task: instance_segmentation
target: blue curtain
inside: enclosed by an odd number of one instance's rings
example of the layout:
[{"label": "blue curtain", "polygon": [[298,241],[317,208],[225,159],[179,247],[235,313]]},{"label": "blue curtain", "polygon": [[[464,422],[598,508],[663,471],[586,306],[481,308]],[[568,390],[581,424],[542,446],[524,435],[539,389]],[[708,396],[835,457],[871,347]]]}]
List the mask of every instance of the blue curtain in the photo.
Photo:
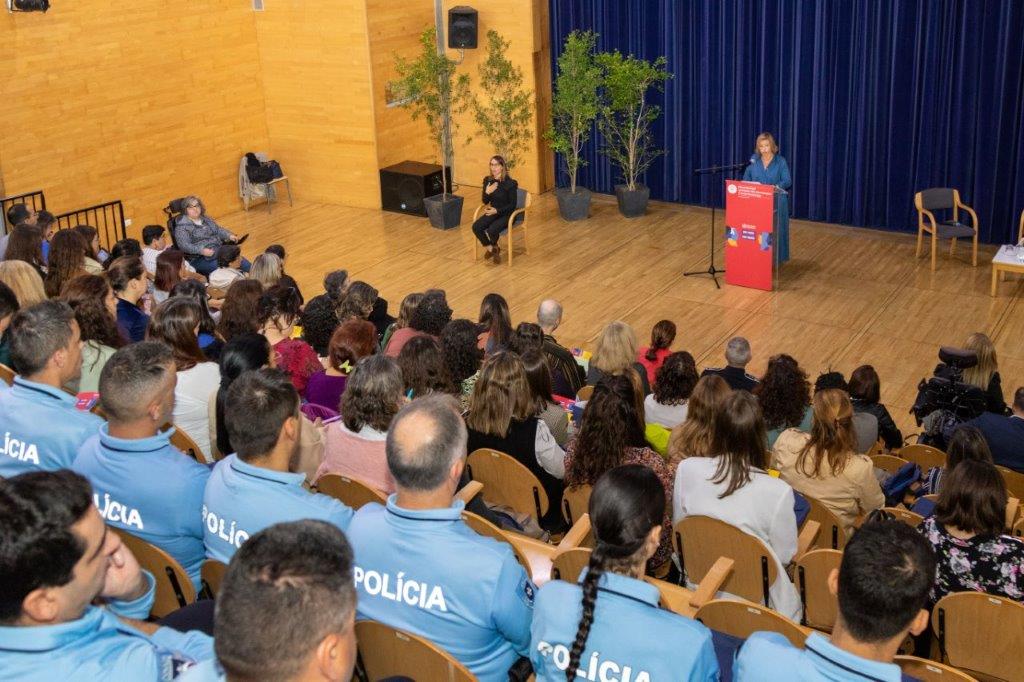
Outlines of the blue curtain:
[{"label": "blue curtain", "polygon": [[[692,175],[695,168],[748,160],[759,131],[773,132],[792,171],[791,213],[797,218],[906,231],[917,230],[913,194],[927,187],[954,186],[979,215],[982,241],[1004,242],[1014,238],[1024,203],[1024,2],[1015,0],[549,0],[554,60],[567,36],[575,28],[599,32],[598,50],[617,50],[650,59],[665,55],[672,77],[663,93],[650,96],[664,111],[653,132],[667,154],[652,165],[646,176],[652,199],[721,206],[721,183]],[[596,191],[611,192],[618,174],[598,152],[602,142],[596,131],[586,149],[580,183]],[[559,184],[566,182],[559,159]]]}]

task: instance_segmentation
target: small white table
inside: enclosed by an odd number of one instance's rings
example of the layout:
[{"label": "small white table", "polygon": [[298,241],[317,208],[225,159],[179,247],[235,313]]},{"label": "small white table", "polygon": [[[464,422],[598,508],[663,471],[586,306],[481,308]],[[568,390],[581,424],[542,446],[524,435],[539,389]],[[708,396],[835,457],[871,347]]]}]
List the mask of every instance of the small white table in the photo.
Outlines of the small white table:
[{"label": "small white table", "polygon": [[[1003,245],[992,260],[991,296],[995,297],[997,293],[998,282],[1003,281],[1003,277],[1006,272],[1011,272],[1024,273],[1024,262],[1017,257],[1017,247],[1013,245]],[[1024,247],[1020,247],[1023,253]]]}]

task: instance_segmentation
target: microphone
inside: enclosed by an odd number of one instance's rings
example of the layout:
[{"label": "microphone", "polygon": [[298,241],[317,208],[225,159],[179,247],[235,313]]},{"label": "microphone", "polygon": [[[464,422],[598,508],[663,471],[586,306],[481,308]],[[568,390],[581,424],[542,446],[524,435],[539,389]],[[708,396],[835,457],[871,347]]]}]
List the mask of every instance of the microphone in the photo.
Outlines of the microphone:
[{"label": "microphone", "polygon": [[757,155],[756,154],[752,154],[748,162],[748,166],[755,163],[757,159]]}]

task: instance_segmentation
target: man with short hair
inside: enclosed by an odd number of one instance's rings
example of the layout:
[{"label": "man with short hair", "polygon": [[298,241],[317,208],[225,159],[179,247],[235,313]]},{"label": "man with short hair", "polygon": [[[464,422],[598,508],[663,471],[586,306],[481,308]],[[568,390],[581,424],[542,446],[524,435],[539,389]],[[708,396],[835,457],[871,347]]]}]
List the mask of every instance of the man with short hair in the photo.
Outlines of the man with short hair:
[{"label": "man with short hair", "polygon": [[976,418],[966,423],[978,428],[982,433],[990,449],[994,463],[1024,474],[1024,387],[1017,387],[1011,407],[1012,413],[1009,417],[986,411]]},{"label": "man with short hair", "polygon": [[228,564],[235,552],[253,534],[274,523],[306,519],[320,519],[345,530],[352,519],[353,510],[329,496],[310,492],[304,488],[305,474],[297,471],[300,427],[299,397],[287,374],[277,369],[266,368],[244,373],[231,385],[226,398],[226,427],[235,453],[218,462],[208,481],[203,498],[202,513],[206,556]]},{"label": "man with short hair", "polygon": [[0,393],[0,477],[9,477],[31,470],[54,470],[71,466],[80,444],[97,432],[102,420],[94,414],[76,409],[76,398],[61,389],[67,382],[80,377],[82,356],[79,326],[70,307],[64,302],[51,300],[20,310],[14,316],[8,329],[10,358],[17,375],[11,390]]},{"label": "man with short hair", "polygon": [[574,398],[578,392],[586,383],[586,373],[569,350],[558,343],[553,334],[562,322],[563,308],[557,300],[545,299],[539,305],[537,315],[538,324],[543,331],[543,351],[548,359],[552,374],[552,388],[554,394],[568,398]]},{"label": "man with short hair", "polygon": [[733,390],[744,390],[752,392],[759,383],[757,378],[749,374],[744,370],[751,360],[752,354],[750,344],[746,338],[737,336],[731,338],[727,343],[725,351],[726,366],[721,368],[706,368],[701,375],[716,374],[722,377]]},{"label": "man with short hair", "polygon": [[5,256],[10,235],[14,227],[20,224],[31,225],[36,225],[38,214],[34,207],[24,203],[15,203],[9,207],[6,214],[7,222],[6,228],[0,236],[0,261]]},{"label": "man with short hair", "polygon": [[236,552],[225,575],[217,599],[215,620],[217,660],[203,662],[184,676],[183,681],[196,682],[227,679],[233,680],[332,681],[351,679],[356,657],[355,617],[356,597],[353,581],[353,557],[351,548],[343,533],[332,525],[321,521],[306,520],[273,525],[255,534]]},{"label": "man with short hair", "polygon": [[174,357],[170,348],[161,342],[144,341],[118,349],[103,367],[99,381],[100,403],[108,421],[80,449],[71,468],[88,478],[93,487],[94,502],[101,515],[110,525],[128,532],[165,551],[181,564],[199,592],[201,567],[205,557],[201,512],[204,490],[211,471],[170,444],[173,428],[161,432],[161,428],[170,422],[174,406],[174,392],[177,381]]},{"label": "man with short hair", "polygon": [[449,396],[435,395],[414,400],[396,415],[387,434],[386,448],[388,465],[397,488],[385,507],[371,503],[360,508],[347,533],[356,555],[355,584],[359,595],[358,618],[379,621],[427,638],[456,657],[481,680],[506,680],[509,668],[528,652],[535,587],[508,545],[474,533],[460,518],[465,504],[453,498],[465,465],[467,432],[456,401]]},{"label": "man with short hair", "polygon": [[789,680],[869,680],[899,682],[902,677],[900,667],[892,661],[908,634],[917,636],[928,626],[927,600],[935,579],[936,560],[931,547],[922,535],[900,520],[867,522],[853,534],[844,551],[840,568],[832,571],[828,579],[830,591],[838,597],[838,613],[831,637],[816,632],[809,636],[803,649],[797,649],[778,633],[758,632],[747,639],[739,653],[734,670],[736,682]]},{"label": "man with short hair", "polygon": [[[213,640],[199,632],[183,633],[138,620],[148,616],[154,600],[155,580],[143,570],[115,532],[106,527],[92,503],[90,487],[86,479],[68,470],[53,472],[31,472],[0,481],[0,625],[0,676],[5,680],[65,680],[79,682],[118,680],[171,680],[191,664],[213,657]],[[93,605],[98,600],[105,602],[104,606]]]}]

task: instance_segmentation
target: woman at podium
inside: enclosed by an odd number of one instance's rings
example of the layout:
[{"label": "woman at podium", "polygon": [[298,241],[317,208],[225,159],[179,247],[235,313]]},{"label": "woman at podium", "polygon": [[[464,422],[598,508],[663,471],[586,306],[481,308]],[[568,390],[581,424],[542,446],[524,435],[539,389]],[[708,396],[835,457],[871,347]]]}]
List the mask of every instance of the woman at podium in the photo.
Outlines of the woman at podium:
[{"label": "woman at podium", "polygon": [[[768,132],[763,132],[756,137],[754,154],[743,175],[743,180],[773,185],[788,192],[792,184],[791,176],[786,159],[778,154],[778,146],[772,134]],[[780,264],[789,260],[789,214],[787,193],[778,193],[776,197],[776,222],[774,228],[774,238],[776,262]]]}]

